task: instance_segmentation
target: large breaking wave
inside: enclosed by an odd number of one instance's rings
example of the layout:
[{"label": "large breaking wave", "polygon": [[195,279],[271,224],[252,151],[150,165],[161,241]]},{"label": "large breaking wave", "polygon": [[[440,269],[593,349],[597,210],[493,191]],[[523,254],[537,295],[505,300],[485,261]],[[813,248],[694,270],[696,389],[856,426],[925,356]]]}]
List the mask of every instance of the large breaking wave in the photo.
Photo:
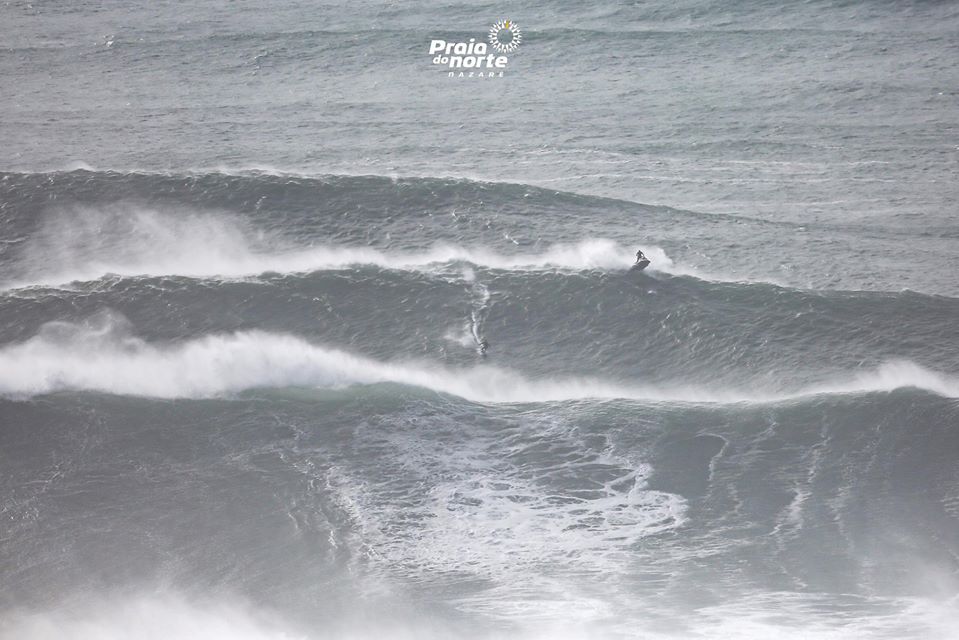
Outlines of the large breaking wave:
[{"label": "large breaking wave", "polygon": [[[421,250],[390,250],[368,246],[333,245],[295,246],[226,214],[190,213],[175,215],[146,209],[72,209],[68,215],[56,216],[25,244],[14,276],[3,283],[3,287],[52,286],[96,280],[105,276],[180,276],[196,278],[236,278],[272,273],[300,273],[325,270],[342,270],[360,266],[372,266],[384,269],[414,271],[440,268],[458,263],[502,270],[625,270],[631,267],[636,249],[607,238],[586,238],[576,243],[556,243],[535,251],[504,253],[488,247],[439,242]],[[652,261],[651,271],[711,278],[690,267],[675,264],[660,247],[647,245],[643,249]]]},{"label": "large breaking wave", "polygon": [[[491,208],[517,207],[533,192],[564,208],[590,210],[611,204],[644,208],[640,205],[503,183],[489,184],[447,179],[410,179],[399,184],[386,178],[333,176],[318,178],[217,174],[173,175],[76,171],[52,174],[42,188],[62,196],[36,202],[28,200],[39,174],[2,174],[11,181],[0,181],[0,195],[16,203],[25,216],[7,221],[6,235],[18,236],[9,248],[0,246],[0,266],[9,257],[0,287],[55,286],[107,276],[181,276],[197,278],[237,278],[263,274],[339,270],[364,265],[397,270],[427,270],[458,262],[501,270],[625,270],[631,266],[637,247],[597,230],[584,235],[577,228],[568,241],[514,240],[516,224],[500,224],[481,207],[474,212],[461,202],[483,197]],[[749,278],[720,275],[673,259],[656,242],[642,236],[634,238],[652,260],[651,271],[729,281],[745,281]],[[453,233],[434,235],[431,242],[407,245],[414,238],[431,237],[412,223],[425,217],[431,227],[440,216],[453,221]],[[533,236],[544,223],[531,216],[520,224]],[[375,237],[357,233],[357,225],[380,226]],[[276,210],[261,216],[260,203],[276,200]],[[458,225],[461,219],[470,231],[464,235]]]},{"label": "large breaking wave", "polygon": [[639,401],[709,403],[776,402],[813,395],[885,392],[909,386],[947,397],[959,397],[959,381],[908,361],[886,363],[876,369],[851,373],[845,378],[794,390],[765,392],[753,389],[696,387],[680,383],[648,385],[636,382],[615,382],[596,377],[570,377],[551,379],[531,379],[517,371],[489,365],[452,369],[418,360],[380,361],[310,342],[295,336],[256,331],[247,331],[206,336],[177,343],[150,343],[133,335],[127,322],[113,315],[103,315],[85,323],[49,322],[32,339],[0,348],[0,392],[9,396],[29,396],[65,390],[79,390],[163,398],[201,398],[222,396],[252,389],[302,386],[333,389],[356,385],[396,382],[483,403],[519,403],[598,399],[629,399]]}]

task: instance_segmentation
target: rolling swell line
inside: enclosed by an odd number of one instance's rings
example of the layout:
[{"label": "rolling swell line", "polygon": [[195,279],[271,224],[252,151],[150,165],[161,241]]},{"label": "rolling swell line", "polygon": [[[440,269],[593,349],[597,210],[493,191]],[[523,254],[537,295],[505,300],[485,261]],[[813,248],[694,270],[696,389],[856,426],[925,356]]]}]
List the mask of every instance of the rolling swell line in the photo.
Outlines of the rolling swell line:
[{"label": "rolling swell line", "polygon": [[959,380],[906,361],[888,362],[873,370],[853,372],[841,380],[834,380],[784,393],[710,388],[676,384],[648,385],[586,377],[531,379],[514,370],[486,365],[452,369],[420,361],[385,362],[311,343],[296,336],[255,331],[211,335],[179,343],[149,343],[131,334],[128,326],[117,317],[107,317],[95,323],[79,324],[48,322],[34,338],[0,348],[0,394],[14,399],[67,390],[88,391],[159,398],[202,398],[221,397],[256,388],[310,387],[339,389],[354,385],[393,383],[417,387],[481,403],[527,403],[592,399],[622,399],[648,402],[729,404],[742,403],[774,403],[821,395],[876,393],[911,387],[949,398],[959,398]]},{"label": "rolling swell line", "polygon": [[[398,244],[423,237],[412,226],[438,214],[453,213],[465,206],[477,222],[490,211],[548,212],[565,220],[599,211],[644,216],[661,228],[670,228],[669,220],[681,215],[685,224],[696,225],[703,220],[782,226],[791,233],[800,228],[791,223],[646,205],[632,201],[546,189],[521,183],[485,182],[469,178],[404,177],[286,172],[266,167],[243,169],[220,168],[177,171],[101,171],[86,167],[67,171],[0,174],[0,198],[10,206],[0,220],[0,236],[25,238],[15,246],[0,247],[0,289],[36,286],[54,286],[100,278],[109,273],[125,276],[247,277],[267,272],[289,273],[357,265],[402,263],[405,252],[376,248],[383,256],[349,256],[342,252],[371,248],[369,235],[353,233],[355,217],[377,221],[379,234]],[[673,260],[645,242],[640,244],[654,260],[652,270],[719,282],[764,283],[785,286],[775,273],[741,264],[707,272]],[[446,256],[413,256],[407,268],[422,268],[430,258],[472,261],[483,267],[483,252],[499,255],[495,237],[462,236],[467,227],[452,223],[445,228],[445,245],[416,248],[414,253],[427,254],[445,246],[454,247]],[[616,254],[571,262],[560,260],[556,268],[622,268],[631,263],[636,246],[616,248]],[[597,229],[595,240],[608,236],[622,243],[618,228]],[[579,240],[578,233],[557,240]],[[411,220],[410,225],[396,224],[398,219]],[[512,225],[516,216],[504,214]]]},{"label": "rolling swell line", "polygon": [[16,185],[20,182],[41,178],[49,188],[57,184],[66,188],[94,185],[122,185],[132,181],[141,188],[160,189],[176,185],[187,191],[199,189],[244,188],[267,189],[278,186],[288,188],[293,185],[321,190],[416,187],[435,199],[456,191],[468,197],[480,194],[495,195],[508,199],[529,198],[558,205],[570,204],[588,207],[607,206],[660,211],[702,220],[725,220],[797,228],[804,224],[739,214],[683,209],[660,204],[650,204],[623,198],[552,188],[541,182],[510,182],[466,175],[383,174],[311,171],[280,168],[262,164],[198,167],[194,169],[163,170],[142,168],[124,169],[99,169],[80,161],[60,168],[28,170],[23,169],[0,171],[0,189],[5,181]]},{"label": "rolling swell line", "polygon": [[[591,269],[624,270],[631,266],[635,249],[606,238],[587,238],[575,243],[556,243],[536,253],[502,253],[486,247],[444,242],[422,250],[394,251],[371,247],[342,245],[294,246],[228,216],[211,213],[169,215],[147,208],[121,211],[82,209],[51,219],[22,244],[12,266],[13,277],[1,285],[7,290],[36,286],[56,286],[79,281],[94,281],[111,274],[126,277],[182,276],[196,278],[227,278],[257,276],[266,273],[296,273],[347,269],[360,265],[399,270],[428,270],[444,264],[461,262],[499,270],[582,270]],[[646,245],[644,249],[653,261],[652,270],[708,278],[697,271],[674,263],[660,247]]]}]

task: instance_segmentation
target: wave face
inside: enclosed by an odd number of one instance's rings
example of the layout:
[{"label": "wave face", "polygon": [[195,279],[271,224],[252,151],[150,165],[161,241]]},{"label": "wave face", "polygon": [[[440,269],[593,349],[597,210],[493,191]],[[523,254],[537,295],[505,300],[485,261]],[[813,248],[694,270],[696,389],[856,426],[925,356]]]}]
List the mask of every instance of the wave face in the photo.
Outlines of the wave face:
[{"label": "wave face", "polygon": [[[886,243],[907,240],[906,230],[895,228],[862,237],[846,237],[848,226],[822,222],[817,231],[857,250],[855,258],[846,261],[826,242],[804,238],[811,226],[784,221],[690,211],[557,191],[522,184],[490,183],[450,178],[390,178],[379,176],[310,176],[253,170],[188,174],[78,170],[48,173],[0,173],[0,196],[8,205],[0,219],[5,242],[0,244],[1,288],[52,286],[99,279],[106,275],[178,275],[201,278],[230,278],[372,265],[390,269],[420,270],[457,261],[499,269],[627,269],[640,246],[652,260],[652,271],[719,282],[763,282],[804,289],[884,291],[910,290],[959,297],[959,291],[927,271],[918,274],[909,260],[866,264],[890,253]],[[927,231],[935,242],[924,251],[936,256],[951,244],[957,230],[944,226]],[[784,237],[793,238],[789,254],[769,250]]]},{"label": "wave face", "polygon": [[[771,638],[948,638],[955,628],[959,432],[959,297],[894,287],[860,264],[809,279],[784,265],[783,256],[747,254],[737,243],[749,233],[766,241],[801,232],[793,222],[675,210],[524,185],[451,179],[297,175],[260,171],[174,173],[106,172],[87,169],[48,173],[5,173],[0,180],[0,516],[0,559],[7,570],[0,586],[0,638],[101,640],[132,637],[327,638]],[[639,246],[653,261],[643,273],[629,270]]]},{"label": "wave face", "polygon": [[[108,211],[80,209],[53,218],[24,247],[19,262],[30,267],[19,280],[7,283],[8,288],[66,285],[74,282],[95,281],[108,276],[180,276],[204,279],[238,278],[272,273],[291,274],[369,266],[392,270],[425,271],[459,263],[499,270],[580,270],[599,269],[626,270],[632,265],[634,251],[609,239],[595,238],[572,244],[554,244],[537,253],[503,254],[481,247],[440,244],[418,251],[391,251],[367,247],[314,246],[300,249],[266,237],[264,231],[244,230],[244,222],[217,214],[180,215],[123,207]],[[647,250],[665,273],[678,271],[660,247],[653,247]],[[51,265],[50,256],[57,256]]]},{"label": "wave face", "polygon": [[[409,219],[396,220],[377,211],[350,212],[353,196],[362,190],[385,190],[394,183],[372,178],[288,179],[262,175],[252,176],[206,175],[191,179],[145,174],[94,174],[89,180],[82,171],[59,175],[53,180],[75,199],[78,183],[103,199],[103,191],[117,191],[107,197],[121,200],[93,206],[83,202],[35,210],[30,202],[23,203],[23,216],[6,221],[10,235],[22,237],[2,254],[8,264],[6,288],[64,285],[79,281],[95,281],[107,276],[181,276],[197,278],[236,278],[272,273],[289,274],[367,266],[396,270],[428,270],[457,263],[502,270],[627,270],[635,260],[635,248],[603,236],[549,244],[515,240],[510,234],[511,225],[494,225],[492,219],[484,222],[485,229],[476,234],[474,216],[454,212],[460,201],[488,188],[503,206],[518,197],[521,186],[501,185],[486,188],[466,182],[432,180],[412,181],[409,206],[449,206],[455,227],[436,234],[443,239],[424,245],[395,246],[392,236],[409,237]],[[282,218],[263,206],[270,194],[282,189],[284,205],[301,190],[300,200],[313,196],[333,199],[333,206],[316,221],[315,211],[304,202],[295,202],[293,212],[284,209]],[[661,247],[645,243],[644,250],[654,263],[651,271],[704,277],[695,266],[676,264]],[[192,203],[165,202],[162,206],[145,203],[141,190],[161,192],[172,188]],[[237,196],[256,200],[254,211],[239,215],[218,210],[233,203]],[[369,224],[365,245],[333,243],[329,240],[356,240],[355,217]],[[2,184],[14,183],[14,200],[33,176],[8,174]],[[586,207],[589,199],[558,193],[550,199]],[[482,244],[495,238],[496,249]],[[234,197],[219,200],[227,189]],[[197,202],[211,206],[197,210]],[[299,189],[286,189],[291,181]]]},{"label": "wave face", "polygon": [[22,343],[0,348],[0,392],[16,398],[67,390],[91,391],[158,398],[197,398],[216,397],[254,389],[300,386],[328,389],[387,382],[408,385],[477,402],[494,403],[528,403],[596,399],[626,399],[654,402],[727,403],[757,403],[782,401],[814,395],[859,394],[914,388],[951,398],[959,398],[959,382],[910,362],[889,362],[872,371],[855,373],[845,380],[814,386],[783,394],[688,387],[677,384],[657,386],[632,385],[587,378],[531,380],[514,371],[487,364],[454,370],[420,362],[382,362],[313,344],[292,336],[254,331],[204,337],[172,345],[152,345],[132,334],[127,319],[107,313],[82,324],[58,322],[45,324],[38,335]]}]

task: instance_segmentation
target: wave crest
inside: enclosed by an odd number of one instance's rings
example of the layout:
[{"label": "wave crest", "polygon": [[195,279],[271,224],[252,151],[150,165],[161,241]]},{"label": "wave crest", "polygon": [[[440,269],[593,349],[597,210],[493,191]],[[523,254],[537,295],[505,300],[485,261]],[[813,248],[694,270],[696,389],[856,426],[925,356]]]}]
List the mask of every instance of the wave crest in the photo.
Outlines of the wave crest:
[{"label": "wave crest", "polygon": [[882,392],[904,387],[915,387],[947,397],[959,397],[959,381],[910,362],[892,362],[843,380],[786,393],[761,393],[732,389],[713,389],[681,385],[659,386],[613,382],[587,376],[533,380],[513,370],[489,365],[452,369],[429,363],[414,361],[384,362],[311,343],[296,336],[256,331],[211,335],[179,343],[151,344],[132,334],[125,320],[110,313],[80,323],[48,322],[34,338],[0,348],[0,393],[12,397],[25,397],[64,390],[82,390],[160,398],[205,398],[223,396],[251,389],[299,386],[335,389],[355,385],[394,383],[414,386],[482,403],[516,403],[600,399],[630,399],[639,401],[709,403],[775,402],[813,395]]},{"label": "wave crest", "polygon": [[[626,270],[632,265],[636,249],[605,238],[587,238],[575,243],[557,243],[532,253],[503,253],[487,247],[440,243],[421,250],[399,251],[357,246],[291,246],[288,241],[251,226],[239,218],[214,213],[170,212],[125,208],[79,209],[51,217],[25,244],[4,287],[53,286],[80,281],[93,281],[108,275],[131,276],[179,276],[199,278],[230,278],[255,276],[266,273],[299,273],[366,266],[411,271],[428,270],[459,262],[499,270]],[[651,271],[707,277],[675,264],[660,247],[643,245],[652,262]]]}]

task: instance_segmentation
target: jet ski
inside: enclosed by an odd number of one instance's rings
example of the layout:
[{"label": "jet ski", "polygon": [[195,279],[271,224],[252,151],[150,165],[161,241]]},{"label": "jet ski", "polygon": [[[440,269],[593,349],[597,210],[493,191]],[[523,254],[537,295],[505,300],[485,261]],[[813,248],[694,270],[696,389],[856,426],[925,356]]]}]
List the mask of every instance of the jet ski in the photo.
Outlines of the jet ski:
[{"label": "jet ski", "polygon": [[644,270],[650,264],[650,260],[645,256],[641,250],[638,250],[636,256],[636,261],[632,267],[631,266],[631,271],[636,271],[638,272]]}]

